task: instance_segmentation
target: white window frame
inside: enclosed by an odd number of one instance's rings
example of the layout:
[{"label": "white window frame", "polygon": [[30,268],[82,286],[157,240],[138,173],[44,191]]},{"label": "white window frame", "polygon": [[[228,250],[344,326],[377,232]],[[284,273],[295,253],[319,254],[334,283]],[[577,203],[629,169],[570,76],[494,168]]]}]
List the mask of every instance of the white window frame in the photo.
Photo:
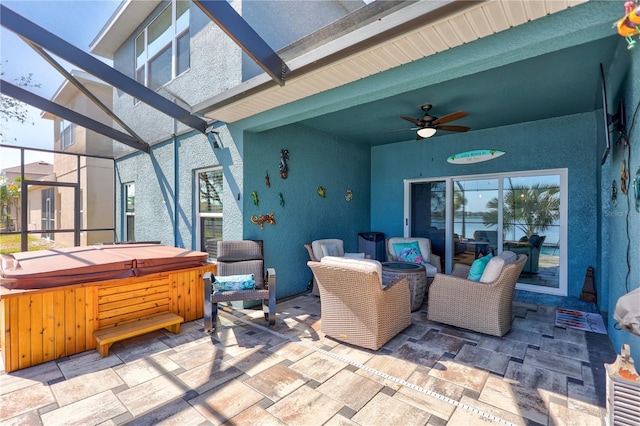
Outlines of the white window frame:
[{"label": "white window frame", "polygon": [[[122,241],[135,241],[135,182],[127,182],[122,185],[123,189],[123,204],[122,209],[124,218],[123,235]],[[131,211],[128,210],[128,200],[129,188],[133,188],[134,204],[133,210]],[[128,235],[128,221],[129,217],[133,217],[134,225],[134,235],[132,236]]]},{"label": "white window frame", "polygon": [[[224,225],[224,219],[223,215],[224,209],[224,205],[222,205],[222,212],[200,212],[200,181],[199,174],[214,171],[219,171],[222,178],[222,183],[223,193],[219,195],[221,203],[223,203],[224,189],[224,176],[223,169],[220,165],[215,167],[211,167],[194,170],[194,196],[196,239],[196,246],[199,250],[202,246],[202,238],[203,240],[202,230],[200,224],[202,218],[212,218],[221,219]],[[215,260],[214,258],[209,260]]]},{"label": "white window frame", "polygon": [[62,119],[59,123],[60,139],[60,149],[65,150],[71,146],[75,143],[75,123]]},{"label": "white window frame", "polygon": [[[498,179],[499,185],[499,205],[503,205],[502,195],[503,191],[503,179],[509,177],[524,177],[554,175],[560,175],[560,219],[559,252],[560,265],[559,274],[559,287],[557,288],[539,286],[522,283],[516,285],[517,289],[539,293],[563,296],[568,296],[568,276],[567,247],[568,237],[567,233],[568,219],[568,169],[562,168],[560,169],[552,169],[494,173],[490,174],[464,175],[435,177],[404,180],[404,222],[403,227],[404,237],[410,237],[412,220],[411,215],[411,185],[415,183],[422,183],[435,181],[446,182],[447,200],[446,209],[446,226],[445,237],[446,241],[453,241],[454,224],[453,220],[453,193],[454,181],[461,180],[484,179]],[[447,256],[445,267],[446,271],[450,272],[452,267],[452,256]],[[503,242],[498,232],[498,252],[502,252]],[[502,228],[502,209],[498,209],[499,223],[498,229]]]},{"label": "white window frame", "polygon": [[[189,5],[184,13],[187,22],[185,28],[178,28],[177,23],[177,2],[182,0],[171,0],[170,4],[159,13],[134,39],[134,78],[140,83],[150,88],[151,79],[149,72],[149,63],[153,60],[170,45],[171,47],[171,78],[166,82],[159,86],[156,90],[168,83],[189,69],[190,65],[182,72],[178,72],[178,42],[184,35],[189,33],[190,29],[189,21],[190,15]],[[171,40],[166,43],[157,46],[152,53],[149,50],[148,37],[149,29],[160,17],[168,8],[171,8]],[[138,51],[137,53],[138,39],[143,36],[144,50],[138,64]],[[140,72],[143,72],[143,82],[138,76]],[[190,48],[188,53],[190,58]]]}]

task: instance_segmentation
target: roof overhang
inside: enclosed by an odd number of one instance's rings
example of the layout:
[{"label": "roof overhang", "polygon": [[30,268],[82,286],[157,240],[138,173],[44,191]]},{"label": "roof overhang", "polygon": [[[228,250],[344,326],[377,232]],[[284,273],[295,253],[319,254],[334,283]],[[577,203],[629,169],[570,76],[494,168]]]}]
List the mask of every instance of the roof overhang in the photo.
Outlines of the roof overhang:
[{"label": "roof overhang", "polygon": [[149,0],[139,1],[130,0],[122,2],[118,8],[90,44],[90,52],[109,59],[113,59],[115,52],[152,12],[161,2],[161,0]]},{"label": "roof overhang", "polygon": [[[222,122],[232,123],[290,103],[373,75],[474,41],[586,2],[586,0],[548,1],[539,2],[487,0],[483,1],[467,1],[411,2],[383,18],[376,20],[358,28],[351,32],[287,61],[290,71],[287,75],[287,84],[283,87],[277,86],[267,74],[261,74],[231,89],[193,107],[193,113]],[[287,58],[286,48],[278,53]]]}]

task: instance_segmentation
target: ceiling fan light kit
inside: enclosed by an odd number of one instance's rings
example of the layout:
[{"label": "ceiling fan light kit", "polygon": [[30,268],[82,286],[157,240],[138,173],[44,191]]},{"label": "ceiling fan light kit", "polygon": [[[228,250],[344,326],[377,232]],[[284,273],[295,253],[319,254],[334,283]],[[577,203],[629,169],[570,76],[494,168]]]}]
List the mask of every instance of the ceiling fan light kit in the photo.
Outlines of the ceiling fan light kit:
[{"label": "ceiling fan light kit", "polygon": [[417,130],[417,135],[421,137],[422,138],[428,138],[436,134],[436,129],[431,127],[424,127],[426,128],[421,128]]},{"label": "ceiling fan light kit", "polygon": [[442,125],[444,124],[467,116],[468,114],[464,111],[457,111],[441,117],[437,117],[429,115],[429,112],[432,107],[432,104],[425,104],[420,107],[424,114],[421,118],[416,118],[405,116],[400,116],[401,119],[413,123],[416,127],[409,128],[390,131],[384,133],[392,133],[406,131],[417,131],[417,136],[416,141],[434,136],[438,130],[454,132],[465,132],[471,129],[470,127],[453,125]]}]

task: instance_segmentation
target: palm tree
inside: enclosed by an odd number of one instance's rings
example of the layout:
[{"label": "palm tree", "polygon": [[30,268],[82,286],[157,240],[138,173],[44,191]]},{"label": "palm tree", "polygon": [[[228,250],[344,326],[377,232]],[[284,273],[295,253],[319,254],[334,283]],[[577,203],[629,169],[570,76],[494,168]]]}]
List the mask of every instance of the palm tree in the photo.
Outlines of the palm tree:
[{"label": "palm tree", "polygon": [[456,182],[458,187],[459,188],[454,188],[454,215],[456,215],[459,209],[461,211],[462,225],[462,229],[461,231],[462,237],[466,237],[466,215],[465,208],[468,202],[467,198],[465,196],[464,189],[460,182]]},{"label": "palm tree", "polygon": [[[527,238],[534,234],[547,230],[560,216],[559,208],[560,204],[559,189],[558,185],[553,185],[536,183],[530,186],[526,185],[513,185],[510,190],[504,192],[503,219],[503,230],[518,229],[522,231]],[[500,206],[497,198],[493,198],[486,205],[488,210],[483,216],[483,221],[486,226],[498,224],[498,210]]]},{"label": "palm tree", "polygon": [[21,179],[17,178],[13,181],[7,181],[4,179],[0,178],[0,226],[9,231],[13,231],[13,219],[11,213],[11,208],[19,203],[21,184],[20,186]]}]

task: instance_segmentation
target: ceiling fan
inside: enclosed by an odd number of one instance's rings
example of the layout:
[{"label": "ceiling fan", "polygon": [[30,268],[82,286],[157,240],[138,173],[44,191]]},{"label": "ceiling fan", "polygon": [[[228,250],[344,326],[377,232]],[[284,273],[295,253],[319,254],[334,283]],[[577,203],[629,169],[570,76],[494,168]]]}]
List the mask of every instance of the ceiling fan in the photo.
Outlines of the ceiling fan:
[{"label": "ceiling fan", "polygon": [[417,130],[417,136],[416,140],[419,140],[433,136],[437,130],[441,130],[455,132],[467,132],[471,127],[455,125],[442,125],[451,122],[467,116],[468,114],[464,111],[458,111],[439,117],[429,115],[429,112],[432,107],[432,104],[425,104],[420,107],[424,113],[424,116],[416,119],[408,116],[401,116],[399,117],[416,125],[416,127],[394,130],[386,133],[403,132],[401,131]]}]

